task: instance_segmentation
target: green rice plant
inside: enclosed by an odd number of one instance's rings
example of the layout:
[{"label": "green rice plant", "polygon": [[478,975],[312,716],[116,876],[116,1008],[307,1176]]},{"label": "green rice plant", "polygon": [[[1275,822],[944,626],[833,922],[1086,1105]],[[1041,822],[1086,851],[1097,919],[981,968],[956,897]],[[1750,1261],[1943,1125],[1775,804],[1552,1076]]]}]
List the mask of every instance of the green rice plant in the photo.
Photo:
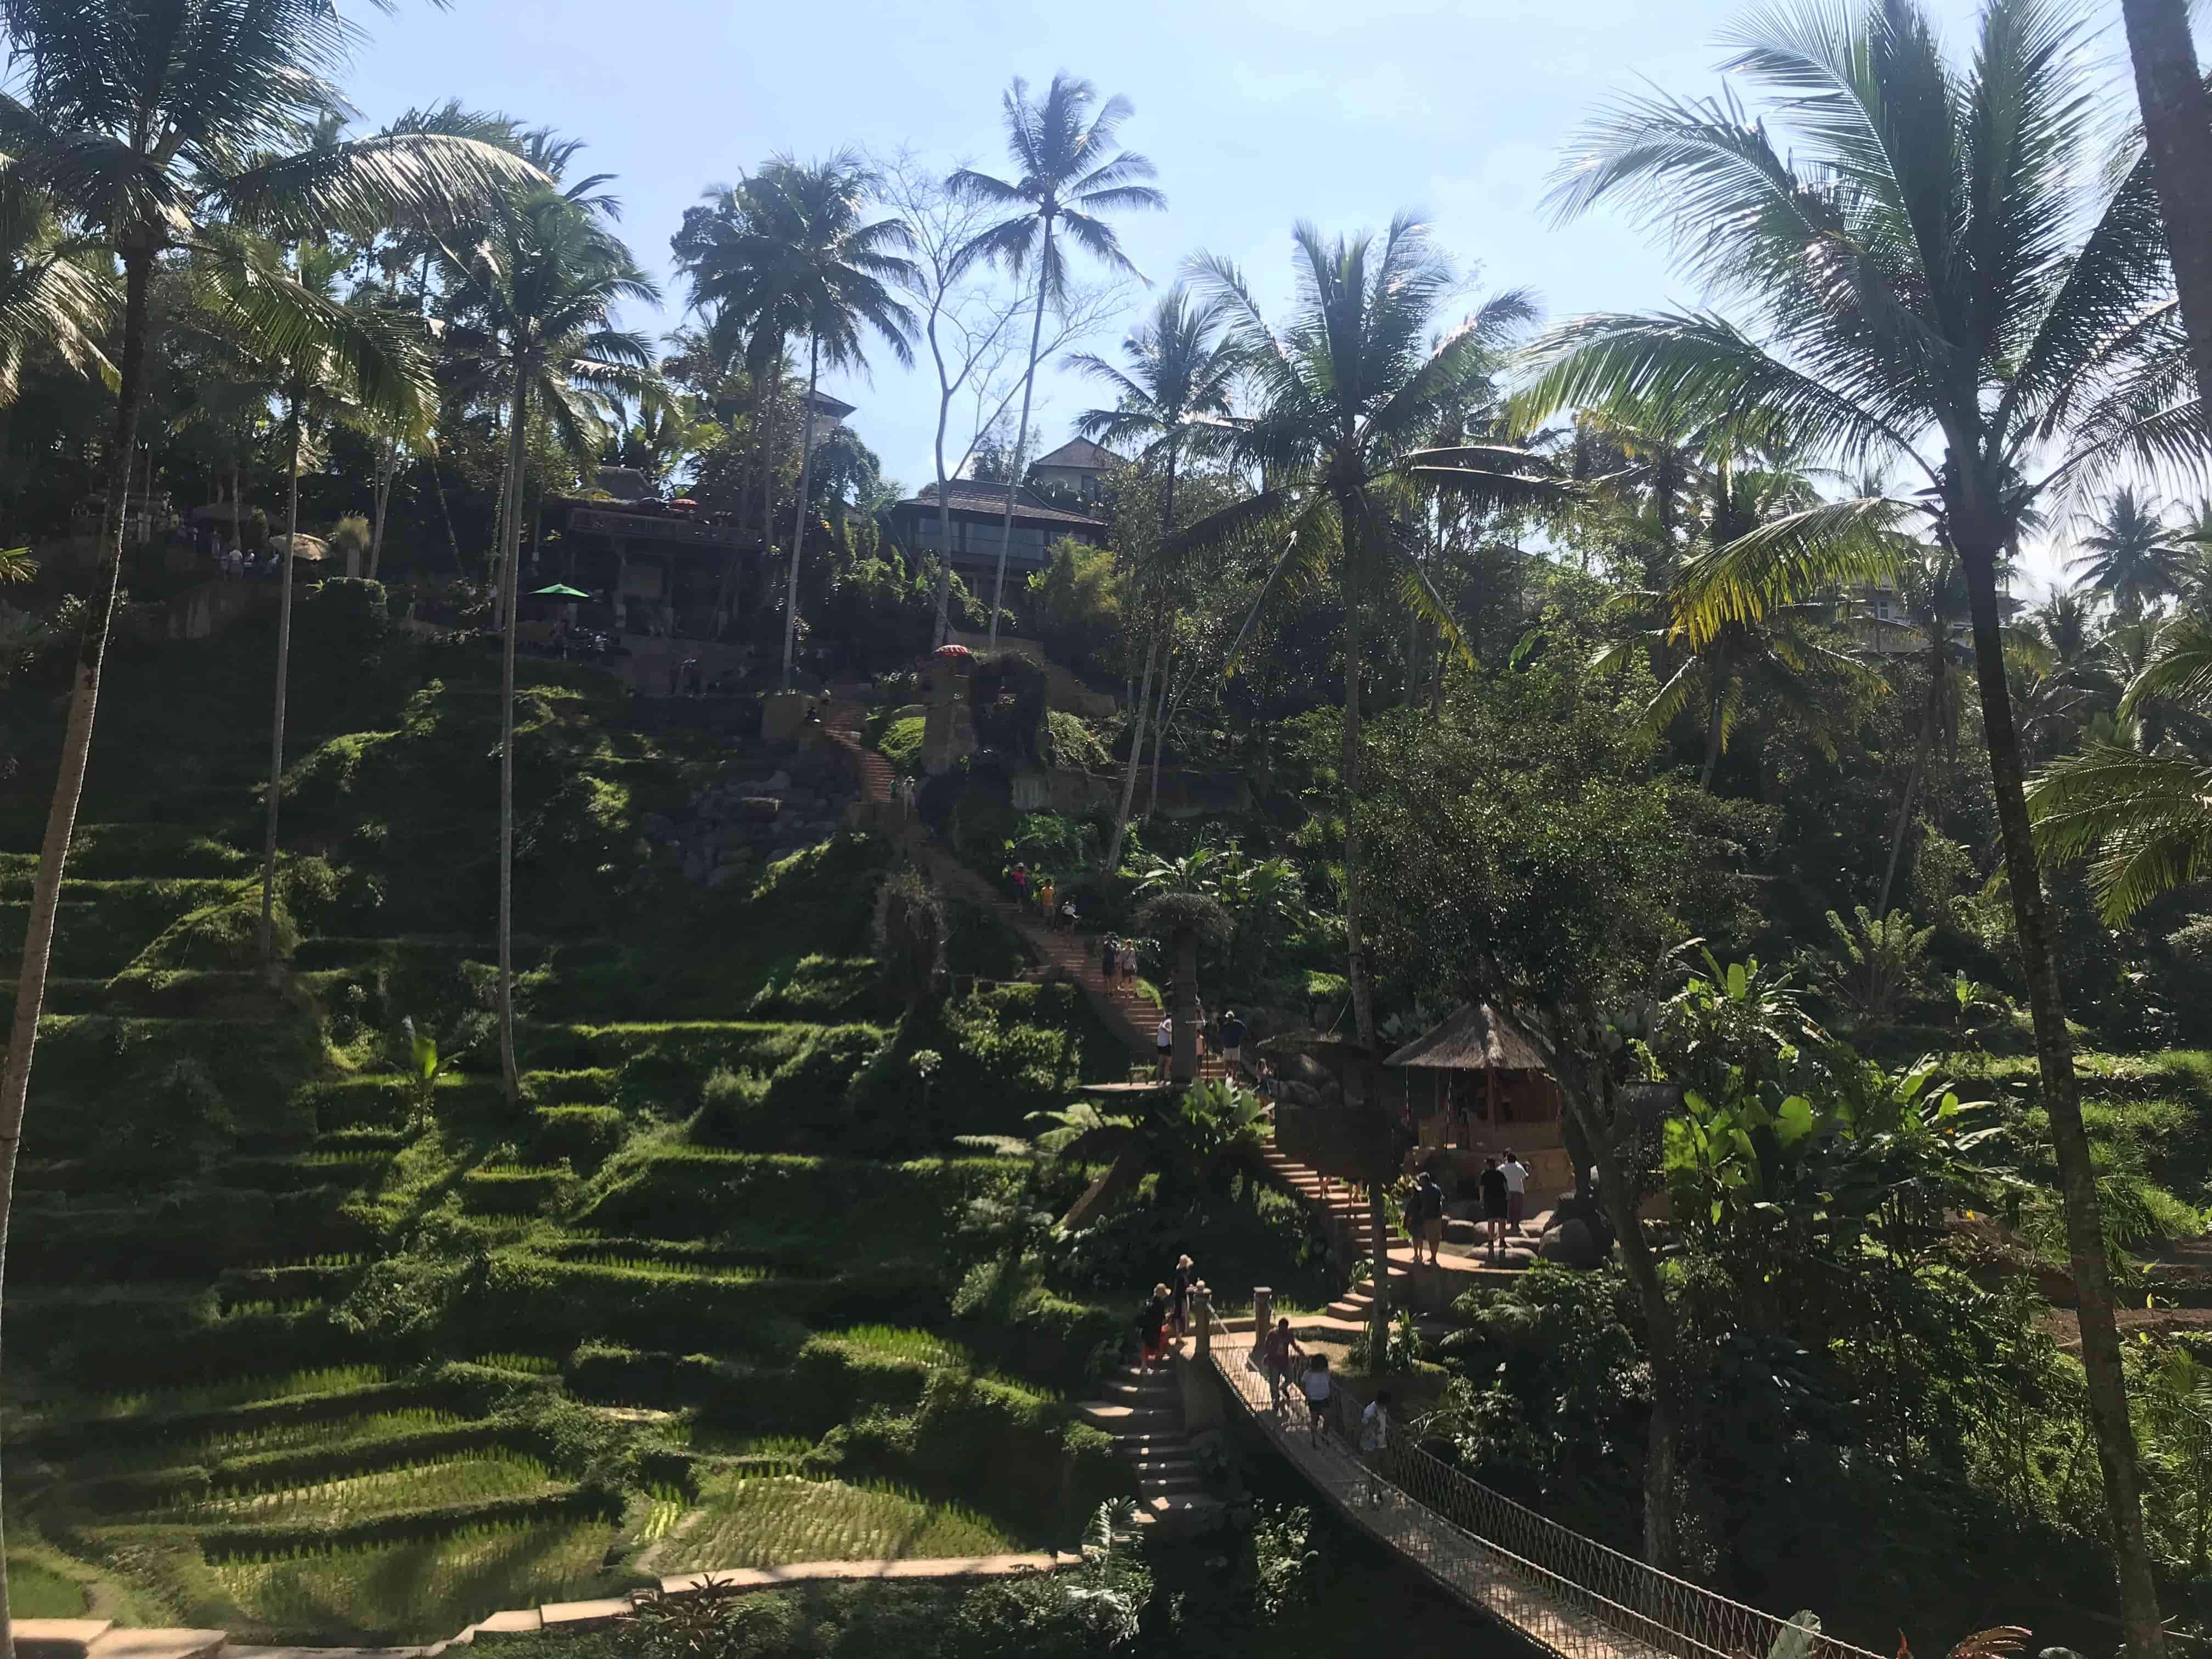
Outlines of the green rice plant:
[{"label": "green rice plant", "polygon": [[656,1485],[647,1488],[648,1510],[646,1517],[637,1532],[640,1543],[650,1544],[670,1535],[690,1507],[690,1500],[679,1489],[664,1485]]},{"label": "green rice plant", "polygon": [[451,1411],[425,1407],[310,1420],[249,1423],[239,1426],[212,1429],[196,1424],[178,1433],[133,1445],[100,1448],[72,1462],[71,1473],[78,1477],[131,1474],[190,1465],[211,1466],[239,1459],[457,1429],[472,1420]]},{"label": "green rice plant", "polygon": [[484,1353],[475,1357],[470,1363],[494,1370],[538,1376],[558,1376],[562,1369],[560,1357],[507,1352]]},{"label": "green rice plant", "polygon": [[356,1639],[382,1643],[440,1640],[495,1610],[574,1598],[593,1589],[613,1529],[604,1522],[564,1521],[476,1528],[428,1539],[268,1560],[237,1559],[210,1565],[210,1571],[240,1612],[232,1626],[234,1638],[262,1641]]},{"label": "green rice plant", "polygon": [[655,1255],[650,1256],[611,1251],[568,1252],[562,1259],[576,1264],[649,1278],[696,1279],[747,1283],[772,1277],[768,1269],[750,1265],[725,1265]]},{"label": "green rice plant", "polygon": [[796,1460],[812,1451],[815,1443],[803,1436],[787,1434],[763,1434],[744,1431],[717,1423],[679,1418],[665,1425],[662,1431],[671,1443],[704,1455],[738,1456],[773,1456]]},{"label": "green rice plant", "polygon": [[296,1370],[279,1376],[247,1376],[220,1382],[61,1397],[55,1401],[56,1415],[102,1421],[196,1413],[265,1401],[339,1392],[398,1381],[401,1373],[390,1367],[371,1364],[357,1364]]},{"label": "green rice plant", "polygon": [[518,1452],[495,1450],[459,1456],[441,1456],[404,1461],[375,1472],[305,1485],[289,1484],[279,1480],[232,1487],[203,1498],[164,1506],[164,1519],[198,1522],[229,1522],[263,1525],[311,1522],[335,1527],[389,1514],[431,1506],[530,1495],[553,1485],[550,1469],[538,1459]]},{"label": "green rice plant", "polygon": [[267,1316],[295,1316],[326,1307],[325,1301],[319,1297],[285,1300],[274,1299],[244,1301],[230,1304],[222,1310],[220,1316],[224,1319],[240,1319]]},{"label": "green rice plant", "polygon": [[890,1484],[811,1480],[792,1474],[758,1474],[748,1470],[711,1472],[703,1481],[695,1506],[705,1512],[701,1521],[664,1547],[661,1571],[677,1572],[728,1567],[763,1567],[803,1560],[886,1559],[993,1553],[1018,1547],[994,1522],[958,1504],[935,1502]]},{"label": "green rice plant", "polygon": [[854,1346],[888,1358],[937,1364],[965,1366],[969,1359],[966,1351],[952,1342],[927,1331],[877,1324],[854,1327],[827,1334]]}]

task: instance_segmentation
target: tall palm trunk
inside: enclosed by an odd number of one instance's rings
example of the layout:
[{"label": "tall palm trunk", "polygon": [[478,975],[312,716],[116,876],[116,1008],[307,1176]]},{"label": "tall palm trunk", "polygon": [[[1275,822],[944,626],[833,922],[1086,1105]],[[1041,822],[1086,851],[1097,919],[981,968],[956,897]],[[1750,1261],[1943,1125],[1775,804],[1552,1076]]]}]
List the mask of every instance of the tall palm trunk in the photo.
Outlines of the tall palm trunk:
[{"label": "tall palm trunk", "polygon": [[1717,763],[1723,750],[1725,731],[1725,684],[1717,675],[1711,695],[1704,757],[1698,781],[1699,790],[1710,793]]},{"label": "tall palm trunk", "polygon": [[[18,1154],[62,884],[86,771],[104,661],[118,591],[131,468],[140,423],[150,330],[149,289],[155,253],[150,246],[126,245],[123,256],[126,289],[118,359],[118,397],[109,464],[103,555],[80,641],[55,787],[31,895],[16,985],[16,1000],[4,1073],[0,1074],[0,1280],[4,1280],[5,1250]],[[0,1659],[14,1659],[3,1536],[0,1534]]]},{"label": "tall palm trunk", "polygon": [[1039,279],[1016,445],[1008,477],[1000,544],[998,551],[989,630],[989,648],[996,650],[1017,496],[1021,484],[1036,364],[1048,287],[1044,274],[1051,269],[1053,222],[1048,216],[1045,222],[1043,249],[1038,265]]},{"label": "tall palm trunk", "polygon": [[2073,1056],[2024,791],[2021,753],[2010,706],[1996,579],[1998,547],[1993,537],[1977,538],[1954,512],[1954,536],[1967,580],[1981,702],[2008,879],[2035,1037],[2042,1101],[2048,1116],[2063,1206],[2066,1237],[2075,1283],[2091,1419],[2103,1476],[2108,1521],[2116,1555],[2126,1644],[2132,1659],[2155,1659],[2165,1651],[2157,1592],[2142,1522],[2137,1449],[2130,1416],[2096,1177],[2081,1115]]},{"label": "tall palm trunk", "polygon": [[764,614],[769,607],[774,592],[772,556],[776,459],[775,438],[777,398],[780,389],[781,353],[780,347],[769,373],[762,441],[763,456],[761,481],[761,577],[758,607]]},{"label": "tall palm trunk", "polygon": [[792,686],[796,638],[798,575],[803,547],[805,519],[808,503],[814,418],[813,405],[818,375],[818,336],[810,333],[807,392],[801,412],[802,429],[801,466],[798,482],[787,586],[782,675],[782,689],[788,692]]},{"label": "tall palm trunk", "polygon": [[[1170,645],[1161,665],[1159,691],[1153,722],[1153,745],[1150,781],[1150,793],[1146,813],[1147,820],[1158,809],[1164,742],[1172,711],[1170,700],[1173,666],[1172,648]],[[1158,625],[1164,640],[1167,632],[1168,620],[1163,616]]]},{"label": "tall palm trunk", "polygon": [[264,970],[273,976],[277,964],[272,914],[278,840],[294,586],[298,531],[299,478],[303,437],[300,389],[295,386],[289,402],[292,442],[289,472],[286,550],[280,567],[280,602],[269,780],[266,805],[258,951]]},{"label": "tall palm trunk", "polygon": [[1930,684],[1912,767],[1899,810],[1875,913],[1877,921],[1887,917],[1903,847],[1916,799],[1923,783],[1939,709],[1944,669],[1943,652],[1940,642],[1930,671]]},{"label": "tall palm trunk", "polygon": [[939,565],[933,645],[940,647],[950,641],[951,559],[952,549],[949,483],[944,456],[953,392],[948,382],[937,329],[939,315],[933,307],[927,335],[939,376],[939,402],[934,440],[933,457],[937,491],[939,528],[938,556]]},{"label": "tall palm trunk", "polygon": [[[1372,1000],[1364,951],[1361,863],[1363,840],[1357,817],[1364,768],[1364,736],[1360,703],[1364,640],[1350,504],[1340,515],[1346,530],[1340,586],[1344,610],[1345,700],[1340,757],[1340,799],[1344,823],[1345,923],[1348,980],[1358,1041],[1372,1049],[1376,1040]],[[1378,1364],[1387,1347],[1389,1317],[1388,1241],[1379,1176],[1370,1187],[1372,1304],[1370,1322],[1370,1351]],[[1370,1102],[1370,1109],[1380,1110],[1379,1103]]]},{"label": "tall palm trunk", "polygon": [[[714,611],[718,631],[726,629],[729,612],[736,599],[740,561],[739,550],[733,538],[718,585]],[[754,422],[754,442],[749,470],[750,483],[763,488],[766,447],[763,422],[757,416]]]},{"label": "tall palm trunk", "polygon": [[2203,404],[2212,409],[2212,111],[2194,49],[2186,0],[2123,0],[2122,9],[2151,163],[2192,366]]},{"label": "tall palm trunk", "polygon": [[374,513],[366,578],[370,580],[378,580],[380,568],[380,554],[387,520],[389,500],[397,470],[398,440],[388,440],[378,463],[374,486]]},{"label": "tall palm trunk", "polygon": [[1110,880],[1117,869],[1132,811],[1138,774],[1140,768],[1152,677],[1158,651],[1158,629],[1147,628],[1148,643],[1144,671],[1134,700],[1134,726],[1125,769],[1115,827],[1104,866],[1105,876]]},{"label": "tall palm trunk", "polygon": [[518,342],[511,400],[508,441],[506,523],[501,561],[501,581],[505,621],[501,653],[501,737],[500,747],[500,820],[498,947],[499,969],[498,1018],[503,1084],[509,1108],[520,1107],[520,1080],[514,1035],[513,947],[514,814],[514,757],[517,635],[520,516],[527,408],[527,361]]}]

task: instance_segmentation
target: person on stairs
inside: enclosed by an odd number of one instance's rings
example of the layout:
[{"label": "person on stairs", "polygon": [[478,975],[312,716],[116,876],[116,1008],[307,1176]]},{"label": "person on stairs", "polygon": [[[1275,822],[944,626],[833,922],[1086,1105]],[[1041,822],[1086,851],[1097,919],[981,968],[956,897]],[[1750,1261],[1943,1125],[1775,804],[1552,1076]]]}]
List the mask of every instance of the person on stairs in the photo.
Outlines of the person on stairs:
[{"label": "person on stairs", "polygon": [[1440,1267],[1439,1254],[1443,1235],[1446,1196],[1431,1170],[1422,1170],[1407,1205],[1409,1222],[1418,1221],[1418,1230],[1413,1232],[1413,1263],[1419,1266],[1421,1246],[1426,1243],[1430,1266]]},{"label": "person on stairs", "polygon": [[1170,1080],[1173,1044],[1173,1016],[1164,1013],[1158,1024],[1156,1033],[1156,1052],[1158,1067],[1158,1079],[1162,1083]]},{"label": "person on stairs", "polygon": [[1120,951],[1119,943],[1113,936],[1109,935],[1103,939],[1100,952],[1100,970],[1103,984],[1109,991],[1117,975]]},{"label": "person on stairs", "polygon": [[1188,1254],[1180,1255],[1173,1273],[1171,1312],[1175,1334],[1178,1339],[1188,1335],[1188,1302],[1190,1288],[1196,1281],[1193,1260]]},{"label": "person on stairs", "polygon": [[1164,1284],[1158,1284],[1152,1297],[1146,1304],[1139,1316],[1139,1327],[1141,1344],[1140,1369],[1157,1364],[1166,1357],[1166,1329],[1170,1317],[1170,1300],[1169,1287]]},{"label": "person on stairs", "polygon": [[1219,1055],[1225,1064],[1231,1081],[1237,1080],[1241,1069],[1241,1052],[1247,1033],[1247,1028],[1232,1008],[1224,1013],[1218,1024]]}]

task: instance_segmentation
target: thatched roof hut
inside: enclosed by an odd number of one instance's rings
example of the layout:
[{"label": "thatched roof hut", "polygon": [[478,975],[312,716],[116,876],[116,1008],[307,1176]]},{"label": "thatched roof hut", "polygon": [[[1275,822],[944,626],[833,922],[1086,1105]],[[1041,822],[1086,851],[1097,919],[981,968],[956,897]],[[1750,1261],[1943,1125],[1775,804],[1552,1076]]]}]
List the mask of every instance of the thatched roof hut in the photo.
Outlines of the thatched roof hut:
[{"label": "thatched roof hut", "polygon": [[1534,1046],[1486,1004],[1467,1003],[1436,1027],[1390,1054],[1383,1062],[1388,1066],[1455,1071],[1486,1071],[1549,1075],[1549,1068]]}]

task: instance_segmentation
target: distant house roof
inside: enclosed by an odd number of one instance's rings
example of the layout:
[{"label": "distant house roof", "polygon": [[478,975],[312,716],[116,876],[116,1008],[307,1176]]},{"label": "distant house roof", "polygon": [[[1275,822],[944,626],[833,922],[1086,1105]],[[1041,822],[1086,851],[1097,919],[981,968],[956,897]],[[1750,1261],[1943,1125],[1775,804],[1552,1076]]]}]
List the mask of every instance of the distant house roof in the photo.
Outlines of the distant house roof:
[{"label": "distant house roof", "polygon": [[[954,479],[949,483],[947,505],[954,511],[1002,515],[1006,498],[1005,483]],[[1085,514],[1049,506],[1025,487],[1016,492],[1015,515],[1017,521],[1061,523],[1104,531],[1106,521]],[[922,486],[915,496],[896,505],[900,507],[935,509],[938,505],[937,485],[932,483]]]},{"label": "distant house roof", "polygon": [[1389,1066],[1462,1070],[1490,1069],[1548,1073],[1548,1066],[1532,1042],[1508,1025],[1489,1005],[1471,1003],[1463,1006],[1438,1025],[1389,1055],[1383,1063]]},{"label": "distant house roof", "polygon": [[811,407],[817,412],[841,420],[854,411],[856,406],[836,398],[817,389],[811,395]]},{"label": "distant house roof", "polygon": [[1104,471],[1119,459],[1099,445],[1079,437],[1070,441],[1054,451],[1039,458],[1032,464],[1035,467],[1079,471]]},{"label": "distant house roof", "polygon": [[596,469],[596,487],[610,496],[621,501],[636,501],[653,496],[657,493],[645,473],[640,469],[611,465],[602,465]]}]

